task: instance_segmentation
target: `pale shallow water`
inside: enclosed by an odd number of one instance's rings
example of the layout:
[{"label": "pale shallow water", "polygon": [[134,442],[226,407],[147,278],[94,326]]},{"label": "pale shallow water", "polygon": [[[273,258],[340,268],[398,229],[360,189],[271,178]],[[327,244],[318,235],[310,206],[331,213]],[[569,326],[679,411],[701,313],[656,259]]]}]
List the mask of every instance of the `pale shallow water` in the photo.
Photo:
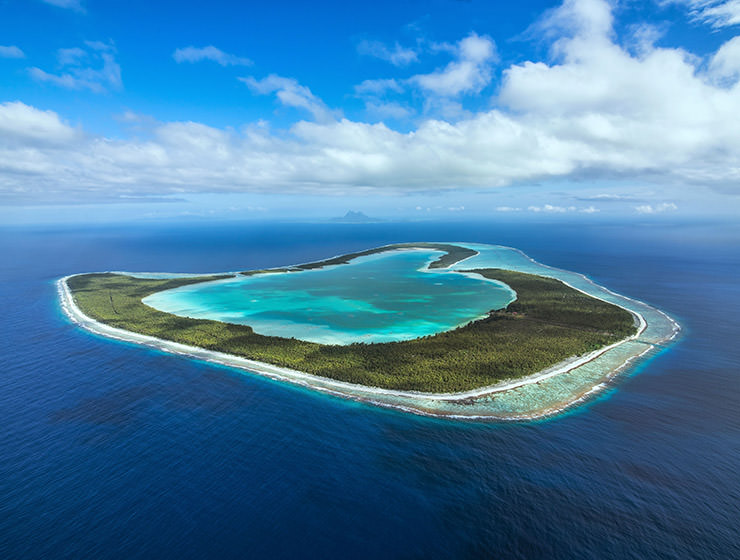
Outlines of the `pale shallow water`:
[{"label": "pale shallow water", "polygon": [[441,270],[427,269],[427,264],[442,254],[438,251],[420,250],[404,250],[383,253],[354,259],[351,263],[298,272],[267,274],[236,278],[188,286],[156,293],[144,299],[144,303],[162,311],[182,316],[251,325],[257,333],[331,344],[347,344],[355,342],[386,342],[412,339],[449,330],[481,317],[491,310],[506,307],[516,296],[508,286],[482,278]]}]

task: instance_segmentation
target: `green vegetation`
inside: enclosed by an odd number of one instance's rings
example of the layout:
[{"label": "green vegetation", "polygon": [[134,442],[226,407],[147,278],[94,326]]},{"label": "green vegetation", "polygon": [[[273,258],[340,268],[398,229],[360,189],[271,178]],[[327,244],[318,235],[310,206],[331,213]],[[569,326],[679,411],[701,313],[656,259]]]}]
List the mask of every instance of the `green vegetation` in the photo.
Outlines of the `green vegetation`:
[{"label": "green vegetation", "polygon": [[622,339],[636,332],[633,316],[625,310],[577,291],[557,280],[499,269],[478,269],[471,272],[506,283],[517,292],[517,299],[505,309],[491,311],[487,317],[451,331],[408,341],[386,343],[333,346],[257,334],[248,326],[181,317],[156,310],[142,303],[142,298],[159,291],[224,277],[161,279],[140,279],[108,273],[73,276],[67,282],[76,302],[83,313],[103,323],[138,333],[227,353],[335,379],[376,387],[433,392],[450,392],[467,390],[534,373],[572,356],[584,354]]},{"label": "green vegetation", "polygon": [[248,271],[243,272],[244,275],[252,275],[267,272],[287,272],[316,269],[334,265],[345,264],[356,258],[380,253],[396,249],[406,249],[423,248],[441,251],[445,254],[429,264],[429,269],[446,268],[462,260],[477,254],[477,252],[471,249],[454,245],[441,243],[403,243],[388,245],[359,252],[351,253],[319,261],[292,266],[266,270]]}]

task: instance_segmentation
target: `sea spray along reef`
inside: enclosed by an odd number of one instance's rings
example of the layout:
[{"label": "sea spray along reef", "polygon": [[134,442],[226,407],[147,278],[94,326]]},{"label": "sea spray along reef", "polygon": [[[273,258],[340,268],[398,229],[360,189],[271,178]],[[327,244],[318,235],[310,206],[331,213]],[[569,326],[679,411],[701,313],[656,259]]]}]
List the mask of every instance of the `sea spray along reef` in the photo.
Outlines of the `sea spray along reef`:
[{"label": "sea spray along reef", "polygon": [[[221,363],[342,396],[429,415],[497,419],[530,419],[553,414],[594,393],[618,372],[678,334],[678,324],[658,310],[600,287],[579,274],[545,267],[513,248],[465,243],[418,243],[386,246],[304,265],[226,275],[173,277],[163,274],[82,274],[59,280],[63,308],[77,323],[97,333]],[[399,283],[406,288],[395,301],[386,301],[382,287],[387,280],[390,292],[398,294]],[[467,307],[455,303],[470,300],[478,303]]]}]

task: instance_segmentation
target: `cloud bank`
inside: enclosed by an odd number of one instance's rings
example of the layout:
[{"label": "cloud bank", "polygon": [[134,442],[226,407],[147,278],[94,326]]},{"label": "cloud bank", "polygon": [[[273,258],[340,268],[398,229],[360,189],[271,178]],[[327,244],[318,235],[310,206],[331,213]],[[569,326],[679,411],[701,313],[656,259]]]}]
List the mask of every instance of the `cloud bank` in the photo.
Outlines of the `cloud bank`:
[{"label": "cloud bank", "polygon": [[[57,114],[17,102],[0,104],[0,193],[6,200],[27,193],[60,193],[67,197],[109,196],[195,192],[327,192],[406,191],[453,188],[493,188],[552,179],[615,178],[656,182],[687,188],[700,183],[738,194],[740,190],[740,84],[740,49],[733,38],[705,60],[681,49],[625,44],[616,38],[610,4],[602,0],[567,0],[539,23],[541,30],[553,40],[548,61],[529,61],[504,68],[497,94],[490,99],[490,108],[453,122],[437,118],[424,119],[412,131],[398,132],[381,123],[373,124],[345,119],[297,80],[276,75],[239,78],[256,95],[275,95],[283,105],[305,110],[314,120],[297,122],[287,131],[272,132],[264,126],[249,125],[238,130],[220,129],[193,122],[156,123],[149,138],[121,140],[86,134]],[[451,63],[437,71],[409,79],[430,96],[452,97],[481,91],[492,80],[491,67],[497,58],[492,40],[472,33],[456,44]],[[107,84],[102,74],[88,74],[77,61],[78,70],[39,79],[64,85]],[[370,92],[401,87],[398,81],[375,81],[359,86]],[[60,58],[74,57],[76,53],[66,52]]]}]

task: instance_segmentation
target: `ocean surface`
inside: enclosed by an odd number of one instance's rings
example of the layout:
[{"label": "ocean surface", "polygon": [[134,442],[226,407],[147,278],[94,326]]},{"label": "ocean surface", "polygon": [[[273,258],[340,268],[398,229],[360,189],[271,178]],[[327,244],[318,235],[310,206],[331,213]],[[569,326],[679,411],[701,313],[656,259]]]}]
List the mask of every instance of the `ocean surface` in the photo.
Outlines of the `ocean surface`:
[{"label": "ocean surface", "polygon": [[[723,559],[740,557],[740,228],[737,224],[646,222],[637,224],[479,223],[338,224],[207,223],[0,229],[0,558],[59,558],[547,558]],[[660,308],[681,322],[684,336],[585,405],[552,419],[526,423],[483,423],[426,418],[332,397],[222,367],[92,335],[72,325],[59,309],[54,281],[65,274],[100,270],[207,272],[284,266],[390,243],[441,239],[515,246],[542,263],[586,274],[597,283]]]},{"label": "ocean surface", "polygon": [[484,316],[489,310],[505,307],[516,297],[508,286],[481,277],[430,269],[426,266],[444,253],[439,251],[405,250],[378,254],[353,259],[350,263],[305,271],[242,277],[186,286],[153,294],[143,300],[151,307],[181,316],[250,325],[256,333],[330,344],[372,343],[408,340],[449,330]]}]

